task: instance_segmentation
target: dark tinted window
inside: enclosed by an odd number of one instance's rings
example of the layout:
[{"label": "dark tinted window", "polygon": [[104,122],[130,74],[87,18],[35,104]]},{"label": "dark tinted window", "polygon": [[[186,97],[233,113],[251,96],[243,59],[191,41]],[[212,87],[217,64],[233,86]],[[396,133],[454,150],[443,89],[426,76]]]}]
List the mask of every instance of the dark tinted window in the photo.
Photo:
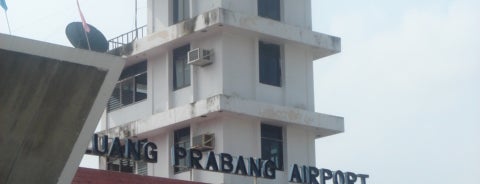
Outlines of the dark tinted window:
[{"label": "dark tinted window", "polygon": [[120,75],[120,79],[117,83],[108,102],[108,108],[107,106],[108,111],[114,110],[146,99],[147,97],[147,61],[142,61],[141,63],[135,64],[124,69]]},{"label": "dark tinted window", "polygon": [[187,45],[180,47],[173,50],[173,75],[174,82],[173,80],[174,90],[176,90],[185,87],[189,86],[190,84],[190,67],[187,63],[188,55],[187,57],[188,52],[190,49],[190,45]]},{"label": "dark tinted window", "polygon": [[259,44],[259,80],[261,83],[280,87],[281,85],[281,75],[280,52],[280,46],[276,44],[270,44],[260,41]]},{"label": "dark tinted window", "polygon": [[173,0],[173,24],[175,24],[182,21],[187,19],[189,16],[189,0]]},{"label": "dark tinted window", "polygon": [[282,127],[273,126],[271,125],[261,124],[261,143],[262,159],[266,160],[270,160],[274,162],[278,170],[283,170],[283,134]]},{"label": "dark tinted window", "polygon": [[[187,150],[190,149],[190,127],[185,127],[187,128],[184,128],[177,130],[174,131],[174,146],[177,147],[181,147],[187,149]],[[174,171],[176,173],[187,171],[189,170],[187,166],[187,162],[186,158],[181,158],[183,159],[176,158],[175,161],[174,166],[175,164]]]},{"label": "dark tinted window", "polygon": [[135,75],[143,73],[147,71],[147,61],[142,61],[142,62],[132,65],[124,69],[121,74],[120,79],[121,80],[130,77],[135,76]]},{"label": "dark tinted window", "polygon": [[262,17],[269,18],[271,19],[280,21],[280,0],[257,0],[258,10],[258,15]]}]

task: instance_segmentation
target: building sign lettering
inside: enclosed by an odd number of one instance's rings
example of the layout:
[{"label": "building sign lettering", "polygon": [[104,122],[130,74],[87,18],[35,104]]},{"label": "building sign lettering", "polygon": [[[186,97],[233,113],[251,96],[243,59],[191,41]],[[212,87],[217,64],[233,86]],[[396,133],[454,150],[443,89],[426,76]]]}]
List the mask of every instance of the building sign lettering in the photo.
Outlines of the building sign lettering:
[{"label": "building sign lettering", "polygon": [[154,143],[150,142],[133,141],[130,139],[125,139],[124,144],[122,145],[119,138],[117,137],[114,138],[110,146],[109,147],[108,140],[108,136],[104,135],[101,139],[100,145],[99,142],[99,138],[97,134],[94,134],[93,138],[92,147],[92,155],[104,156],[112,158],[120,158],[136,160],[136,161],[141,160],[151,163],[156,163],[158,155],[157,151],[157,147]]},{"label": "building sign lettering", "polygon": [[[246,158],[242,156],[234,157],[227,153],[219,153],[217,162],[217,155],[212,151],[208,152],[205,158],[201,150],[192,148],[188,149],[180,147],[174,147],[171,151],[173,167],[180,166],[175,164],[175,160],[182,159],[186,159],[186,166],[190,169],[194,169],[218,172],[232,174],[270,179],[275,179],[277,169],[273,161],[250,157]],[[104,156],[114,158],[130,159],[138,161],[141,160],[151,163],[157,163],[158,154],[156,145],[151,142],[133,141],[130,139],[125,139],[122,145],[118,137],[113,138],[109,146],[108,135],[101,136],[100,140],[98,135],[94,133],[92,145],[92,155]],[[350,172],[336,171],[332,171],[328,169],[320,169],[310,166],[300,166],[294,163],[289,170],[288,181],[293,183],[316,184],[326,184],[328,182],[335,184],[356,184],[354,183],[366,184],[366,180],[370,176],[365,174],[357,174]]]}]

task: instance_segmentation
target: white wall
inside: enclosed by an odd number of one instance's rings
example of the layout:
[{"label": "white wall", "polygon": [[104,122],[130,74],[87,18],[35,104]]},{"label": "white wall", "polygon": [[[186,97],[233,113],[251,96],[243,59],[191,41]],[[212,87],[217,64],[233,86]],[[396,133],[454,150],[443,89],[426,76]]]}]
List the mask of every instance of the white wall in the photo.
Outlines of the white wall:
[{"label": "white wall", "polygon": [[285,145],[286,153],[285,157],[287,158],[285,163],[287,164],[285,166],[288,170],[293,164],[304,165],[315,165],[315,135],[310,131],[304,127],[301,127],[292,125],[288,125],[285,132],[286,138]]},{"label": "white wall", "polygon": [[153,89],[151,94],[153,102],[153,114],[168,110],[169,106],[169,99],[170,93],[169,89],[171,77],[169,67],[170,69],[171,65],[168,61],[169,61],[169,53],[160,53],[153,55],[148,58],[148,68],[152,70],[147,74],[152,77],[152,83],[148,87]]},{"label": "white wall", "polygon": [[[259,37],[253,37],[256,35],[243,35],[232,33],[223,33],[223,56],[224,73],[223,77],[224,81],[224,94],[268,103],[299,108],[313,111],[313,57],[310,49],[307,47],[287,42],[283,42],[269,38]],[[258,40],[274,43],[281,45],[283,53],[281,57],[282,69],[282,87],[266,85],[259,82],[258,61]]]},{"label": "white wall", "polygon": [[158,156],[158,162],[156,163],[149,163],[148,166],[148,175],[152,176],[163,177],[167,177],[167,179],[170,175],[171,169],[170,154],[170,150],[171,142],[173,142],[172,137],[169,132],[164,132],[166,133],[160,133],[153,137],[149,137],[148,139],[150,142],[154,142],[157,146]]},{"label": "white wall", "polygon": [[224,76],[222,76],[224,80],[224,94],[232,96],[236,96],[248,99],[255,99],[255,92],[251,85],[257,82],[257,73],[253,72],[253,68],[256,64],[255,49],[251,48],[255,45],[256,41],[253,37],[246,37],[233,33],[227,33],[229,32],[223,34],[222,45],[223,43],[223,56],[222,60],[223,64]]},{"label": "white wall", "polygon": [[191,4],[192,4],[191,9],[191,18],[200,14],[216,8],[221,7],[222,0],[190,0]]},{"label": "white wall", "polygon": [[112,111],[107,114],[107,119],[108,119],[106,128],[111,128],[125,124],[139,119],[145,117],[152,115],[151,102],[150,94],[147,94],[147,100],[132,104],[128,106]]},{"label": "white wall", "polygon": [[222,8],[224,8],[236,12],[244,14],[253,15],[257,15],[257,1],[255,0],[222,0]]},{"label": "white wall", "polygon": [[222,57],[224,56],[223,49],[224,44],[222,42],[221,35],[212,35],[199,38],[191,41],[191,48],[213,49],[213,63],[209,65],[200,67],[201,66],[192,66],[192,84],[194,92],[194,101],[207,98],[222,93],[223,72],[222,67],[223,66]]},{"label": "white wall", "polygon": [[148,0],[147,2],[147,6],[148,12],[147,10],[148,26],[148,32],[151,33],[165,28],[169,26],[170,24],[170,16],[171,9],[169,5],[169,0]]},{"label": "white wall", "polygon": [[305,29],[311,30],[312,29],[311,22],[311,0],[283,0],[283,9],[284,13],[283,20],[286,24],[288,24],[304,28]]},{"label": "white wall", "polygon": [[288,106],[314,111],[313,96],[313,63],[312,59],[313,57],[311,51],[308,47],[297,44],[288,43],[284,45],[284,57],[285,59],[284,66],[285,91],[285,105]]}]

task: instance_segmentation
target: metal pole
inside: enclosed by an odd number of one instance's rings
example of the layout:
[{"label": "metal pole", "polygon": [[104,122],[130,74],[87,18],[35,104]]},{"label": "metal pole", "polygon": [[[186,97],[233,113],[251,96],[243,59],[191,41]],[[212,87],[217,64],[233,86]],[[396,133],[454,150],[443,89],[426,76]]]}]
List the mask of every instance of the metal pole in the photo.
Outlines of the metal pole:
[{"label": "metal pole", "polygon": [[136,35],[135,39],[139,38],[138,37],[138,24],[137,26],[138,20],[138,6],[137,8],[138,4],[138,0],[135,0],[135,25]]},{"label": "metal pole", "polygon": [[7,12],[8,11],[5,11],[5,15],[6,19],[9,32],[10,36],[12,34],[11,31],[11,30],[8,17]]}]

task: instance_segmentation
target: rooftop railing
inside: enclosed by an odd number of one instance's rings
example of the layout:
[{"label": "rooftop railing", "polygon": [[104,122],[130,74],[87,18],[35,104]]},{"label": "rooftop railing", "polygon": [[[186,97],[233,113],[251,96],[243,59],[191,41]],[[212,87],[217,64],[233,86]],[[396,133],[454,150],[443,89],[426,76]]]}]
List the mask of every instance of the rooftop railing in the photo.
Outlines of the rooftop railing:
[{"label": "rooftop railing", "polygon": [[109,50],[113,50],[117,48],[121,47],[134,41],[135,40],[142,38],[147,35],[147,25],[140,27],[129,32],[123,34],[119,36],[109,40]]}]

